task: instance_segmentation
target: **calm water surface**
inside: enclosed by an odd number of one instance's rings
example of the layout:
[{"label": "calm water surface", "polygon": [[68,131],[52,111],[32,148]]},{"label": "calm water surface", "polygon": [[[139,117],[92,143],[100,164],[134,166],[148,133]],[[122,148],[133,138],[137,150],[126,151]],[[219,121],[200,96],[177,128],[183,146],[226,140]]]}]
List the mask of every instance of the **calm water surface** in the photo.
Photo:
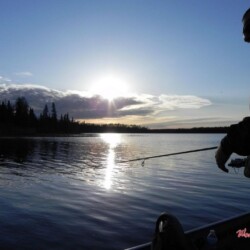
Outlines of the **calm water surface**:
[{"label": "calm water surface", "polygon": [[250,180],[243,176],[242,169],[238,174],[233,170],[226,174],[217,169],[214,159],[215,150],[148,160],[141,167],[141,162],[117,164],[118,161],[141,157],[170,153],[207,147],[217,146],[223,135],[187,134],[126,134],[122,135],[114,134],[93,134],[80,137],[54,138],[23,138],[19,139],[5,138],[0,139],[0,249],[121,249],[146,242],[151,239],[156,218],[162,211],[167,211],[177,216],[185,229],[189,229],[245,212],[250,210],[250,199],[249,194]]}]

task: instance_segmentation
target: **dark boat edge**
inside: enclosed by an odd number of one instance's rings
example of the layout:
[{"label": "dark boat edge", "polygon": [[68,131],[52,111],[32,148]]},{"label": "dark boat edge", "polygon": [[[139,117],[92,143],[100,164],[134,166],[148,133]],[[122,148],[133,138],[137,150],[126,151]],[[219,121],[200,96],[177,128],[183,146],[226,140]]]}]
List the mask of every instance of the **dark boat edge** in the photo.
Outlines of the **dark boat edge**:
[{"label": "dark boat edge", "polygon": [[[250,212],[246,212],[244,213],[221,220],[199,227],[189,230],[185,231],[185,235],[188,241],[191,245],[196,247],[196,249],[202,249],[202,247],[196,246],[204,244],[206,237],[211,229],[215,230],[218,237],[220,241],[218,249],[227,249],[227,245],[237,244],[238,248],[236,249],[250,249],[250,238],[242,237],[241,240],[237,234],[237,230],[243,230],[248,227],[250,230]],[[151,242],[146,242],[148,243],[141,244],[133,247],[127,248],[125,250],[151,250]]]}]

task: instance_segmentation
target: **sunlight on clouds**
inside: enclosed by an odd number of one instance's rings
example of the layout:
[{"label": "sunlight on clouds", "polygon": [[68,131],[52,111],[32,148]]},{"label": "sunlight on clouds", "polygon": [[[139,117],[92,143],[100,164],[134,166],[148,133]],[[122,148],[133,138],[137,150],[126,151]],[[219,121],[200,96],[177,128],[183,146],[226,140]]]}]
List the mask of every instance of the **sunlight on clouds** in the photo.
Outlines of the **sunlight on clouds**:
[{"label": "sunlight on clouds", "polygon": [[17,84],[4,82],[5,78],[0,76],[0,98],[4,100],[9,100],[13,103],[18,96],[25,96],[25,97],[32,108],[39,114],[43,108],[45,103],[49,104],[50,103],[55,102],[57,108],[58,114],[65,113],[69,113],[75,120],[101,124],[110,123],[132,124],[150,127],[160,124],[162,121],[163,126],[167,126],[167,124],[176,121],[185,117],[189,118],[190,117],[200,116],[204,113],[199,113],[200,108],[211,106],[208,110],[215,110],[210,100],[196,96],[190,95],[163,95],[158,96],[146,94],[135,95],[129,95],[113,99],[111,103],[102,97],[97,95],[93,96],[88,92],[73,90],[56,90],[44,86],[29,84]]},{"label": "sunlight on clouds", "polygon": [[212,104],[210,100],[190,95],[163,95],[157,96],[142,94],[144,95],[138,95],[134,98],[140,102],[140,104],[138,104],[127,106],[121,109],[122,111],[128,110],[144,108],[150,108],[156,112],[158,113],[159,112],[168,110],[185,109],[197,109],[202,107],[207,106]]},{"label": "sunlight on clouds", "polygon": [[202,108],[200,107],[211,105],[211,103],[209,100],[195,96],[189,95],[185,95],[181,96],[177,95],[161,95],[160,97],[159,95],[160,107],[162,108],[166,108],[171,110],[178,109],[193,109]]},{"label": "sunlight on clouds", "polygon": [[137,104],[129,105],[121,109],[122,111],[133,110],[135,109],[138,110],[142,108],[152,107],[158,103],[158,97],[152,95],[146,94],[142,94],[140,95],[135,95],[131,96],[139,103]]},{"label": "sunlight on clouds", "polygon": [[70,90],[67,90],[64,92],[65,96],[70,95],[78,95],[80,97],[85,97],[90,98],[92,95],[90,92],[86,91]]}]

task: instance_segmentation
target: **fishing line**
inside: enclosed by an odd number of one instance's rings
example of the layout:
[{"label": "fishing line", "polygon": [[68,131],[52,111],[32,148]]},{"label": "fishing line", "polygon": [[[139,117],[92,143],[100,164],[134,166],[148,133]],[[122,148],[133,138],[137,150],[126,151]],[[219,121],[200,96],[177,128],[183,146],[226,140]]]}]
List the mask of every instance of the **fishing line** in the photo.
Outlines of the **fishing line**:
[{"label": "fishing line", "polygon": [[197,152],[204,151],[212,150],[218,148],[217,146],[215,147],[204,148],[192,150],[179,152],[165,154],[152,156],[140,158],[130,159],[131,160],[118,161],[115,163],[125,163],[137,161],[142,161],[142,166],[144,166],[145,162],[145,160],[150,159],[164,157],[176,155],[191,153]]}]

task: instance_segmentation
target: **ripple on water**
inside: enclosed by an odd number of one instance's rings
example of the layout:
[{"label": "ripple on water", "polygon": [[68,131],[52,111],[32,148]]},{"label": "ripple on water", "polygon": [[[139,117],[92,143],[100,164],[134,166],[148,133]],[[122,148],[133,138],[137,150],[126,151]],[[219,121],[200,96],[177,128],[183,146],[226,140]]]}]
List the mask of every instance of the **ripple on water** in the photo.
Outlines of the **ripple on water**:
[{"label": "ripple on water", "polygon": [[[141,162],[118,164],[114,161],[188,150],[195,148],[203,148],[209,145],[217,145],[221,135],[128,135],[105,137],[96,136],[77,138],[35,138],[23,139],[17,142],[13,139],[1,142],[5,144],[4,151],[0,157],[0,199],[1,205],[0,222],[0,238],[1,246],[12,249],[34,249],[34,245],[42,249],[119,249],[146,242],[151,238],[157,216],[164,211],[175,214],[180,220],[186,230],[249,210],[250,198],[246,194],[249,188],[249,180],[244,179],[241,172],[237,175],[232,171],[227,175],[219,171],[215,165],[214,158],[214,152],[202,152],[193,154],[150,160],[146,160],[144,168]],[[22,151],[18,150],[22,144]]]}]

